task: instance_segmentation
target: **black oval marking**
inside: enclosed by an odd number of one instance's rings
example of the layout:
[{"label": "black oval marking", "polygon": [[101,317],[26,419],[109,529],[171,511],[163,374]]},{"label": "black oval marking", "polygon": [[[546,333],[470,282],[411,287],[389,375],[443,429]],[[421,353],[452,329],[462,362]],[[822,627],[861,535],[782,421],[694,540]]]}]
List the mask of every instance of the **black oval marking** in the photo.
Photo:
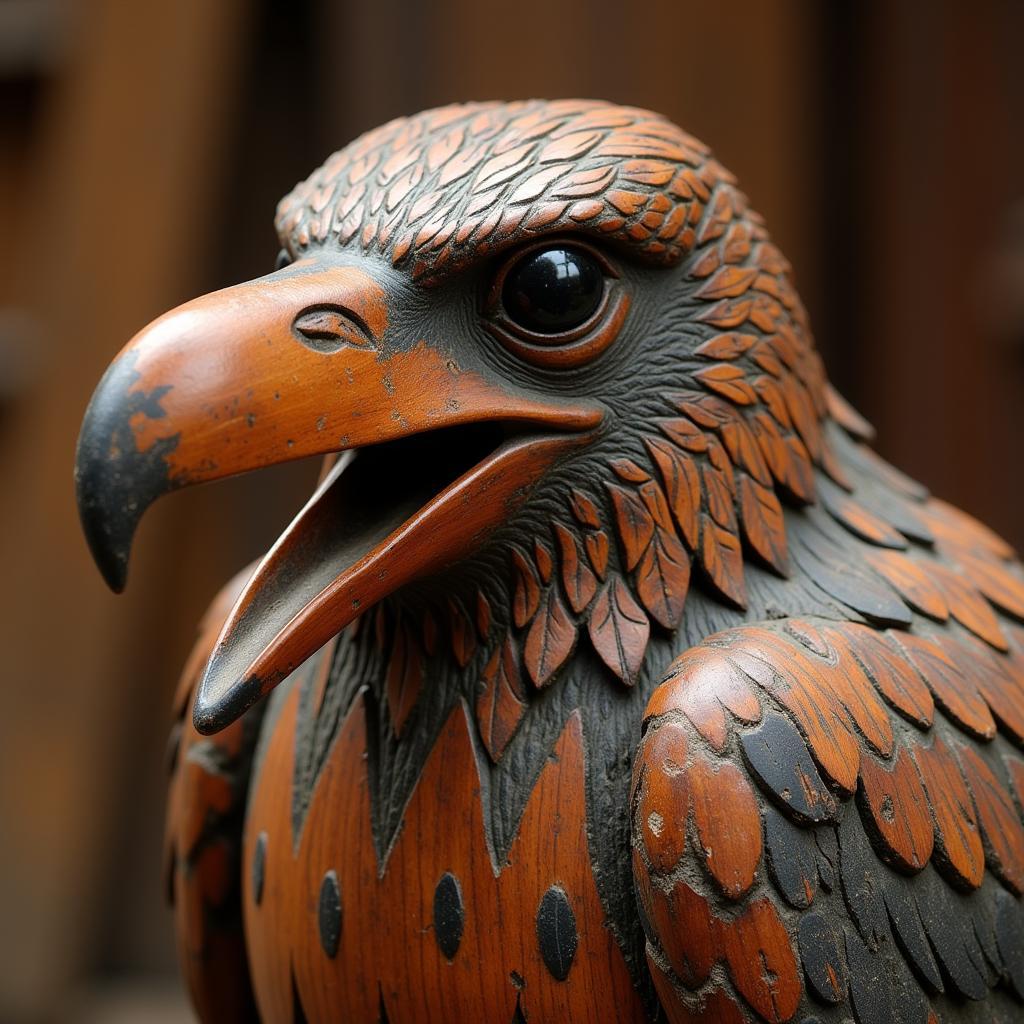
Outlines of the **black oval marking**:
[{"label": "black oval marking", "polygon": [[842,949],[840,936],[824,916],[812,911],[802,917],[799,927],[799,949],[805,975],[810,989],[824,1002],[838,1004],[845,1001],[848,981],[846,960]]},{"label": "black oval marking", "polygon": [[340,940],[342,910],[340,888],[335,870],[329,870],[324,876],[319,893],[318,916],[319,933],[321,945],[326,955],[332,959],[336,956]]},{"label": "black oval marking", "polygon": [[440,879],[435,890],[433,904],[433,914],[435,937],[442,954],[450,961],[454,959],[460,945],[464,927],[465,913],[461,887],[457,878],[451,872],[446,872]]},{"label": "black oval marking", "polygon": [[561,887],[552,886],[545,892],[538,909],[536,923],[538,941],[543,960],[549,971],[557,980],[565,981],[573,962],[578,943],[575,917],[566,893]]},{"label": "black oval marking", "polygon": [[842,554],[836,552],[833,542],[821,534],[814,534],[809,530],[801,533],[799,541],[791,550],[791,557],[813,582],[827,593],[860,613],[875,624],[908,628],[913,619],[910,610],[891,588],[887,589],[868,576],[864,570],[857,568],[855,559],[843,559]]},{"label": "black oval marking", "polygon": [[255,844],[251,868],[252,891],[254,903],[258,906],[261,902],[263,893],[266,862],[266,852],[268,840],[268,834],[264,831],[259,834]]},{"label": "black oval marking", "polygon": [[862,1024],[891,1024],[895,1019],[892,988],[881,954],[877,952],[873,953],[863,944],[854,931],[844,931],[851,1000],[856,1020]]},{"label": "black oval marking", "polygon": [[874,951],[890,939],[890,927],[881,887],[884,874],[888,869],[875,857],[858,815],[851,812],[845,816],[839,831],[839,871],[843,894],[852,920],[868,949]]},{"label": "black oval marking", "polygon": [[943,881],[930,865],[914,878],[913,893],[921,920],[938,963],[941,967],[947,993],[955,993],[979,1002],[988,995],[989,983],[983,971],[987,970],[984,957],[969,910],[962,898]]},{"label": "black oval marking", "polygon": [[753,773],[787,816],[799,822],[816,823],[836,818],[836,802],[817,770],[806,744],[796,726],[784,715],[772,712],[764,714],[762,722],[757,728],[741,735],[741,745],[744,756]]},{"label": "black oval marking", "polygon": [[764,827],[768,866],[770,877],[789,904],[799,909],[806,909],[814,899],[817,886],[817,856],[818,850],[812,830],[795,825],[772,806],[766,806],[764,814]]},{"label": "black oval marking", "polygon": [[944,992],[944,984],[939,967],[935,960],[921,919],[913,889],[904,877],[892,872],[886,872],[881,875],[885,906],[897,945],[902,950],[904,958],[913,970],[923,988],[932,994]]}]

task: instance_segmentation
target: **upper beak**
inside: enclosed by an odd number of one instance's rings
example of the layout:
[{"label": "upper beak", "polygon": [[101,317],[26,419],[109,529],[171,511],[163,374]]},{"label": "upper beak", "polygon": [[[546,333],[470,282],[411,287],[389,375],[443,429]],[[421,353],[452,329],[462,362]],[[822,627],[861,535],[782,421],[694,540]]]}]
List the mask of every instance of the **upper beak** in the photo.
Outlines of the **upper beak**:
[{"label": "upper beak", "polygon": [[195,705],[196,725],[208,733],[225,726],[365,609],[403,584],[455,562],[483,540],[560,457],[581,444],[602,419],[598,406],[556,401],[505,386],[480,369],[464,368],[451,341],[397,345],[391,340],[387,291],[380,281],[359,266],[304,261],[265,277],[194,300],[159,318],[134,338],[108,369],[86,412],[78,445],[75,475],[81,521],[94,558],[111,588],[123,589],[134,530],[149,504],[173,489],[307,456],[370,447],[370,451],[338,460],[311,500],[257,568],[230,615],[208,665]]}]

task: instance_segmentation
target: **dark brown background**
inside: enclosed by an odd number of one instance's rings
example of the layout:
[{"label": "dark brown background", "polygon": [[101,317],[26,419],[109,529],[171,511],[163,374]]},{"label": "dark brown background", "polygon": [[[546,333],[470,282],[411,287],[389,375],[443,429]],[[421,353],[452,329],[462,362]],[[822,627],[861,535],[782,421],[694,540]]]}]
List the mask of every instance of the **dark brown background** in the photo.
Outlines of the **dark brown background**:
[{"label": "dark brown background", "polygon": [[707,141],[736,173],[793,262],[834,380],[878,427],[880,450],[940,493],[988,520],[1017,545],[1024,545],[1020,459],[1024,406],[1024,81],[1020,68],[1024,5],[1014,0],[869,2],[649,0],[645,2],[410,0],[177,0],[173,3],[1,1],[0,12],[0,565],[4,666],[0,746],[0,1021],[172,1021],[188,1019],[175,993],[168,921],[160,903],[159,850],[166,707],[196,619],[221,580],[264,549],[302,501],[316,468],[302,465],[174,497],[143,525],[128,593],[118,600],[105,593],[78,534],[71,483],[74,438],[91,389],[114,352],[146,321],[188,296],[268,271],[277,251],[270,223],[276,199],[335,147],[388,117],[455,99],[585,94],[658,108]]}]

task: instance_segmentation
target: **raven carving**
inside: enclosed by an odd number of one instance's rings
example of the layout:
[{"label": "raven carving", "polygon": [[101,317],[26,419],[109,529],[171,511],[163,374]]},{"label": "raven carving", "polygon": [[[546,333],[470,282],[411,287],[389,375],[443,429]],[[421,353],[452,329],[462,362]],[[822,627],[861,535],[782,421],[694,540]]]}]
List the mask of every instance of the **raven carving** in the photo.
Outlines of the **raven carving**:
[{"label": "raven carving", "polygon": [[184,973],[203,1021],[514,1022],[1006,1022],[1024,1019],[1024,574],[1011,549],[985,526],[928,493],[871,452],[871,429],[828,384],[786,261],[733,179],[703,144],[652,112],[587,101],[457,105],[390,122],[340,150],[279,204],[280,267],[265,277],[189,302],[147,326],[118,356],[95,393],[80,438],[76,482],[84,530],[107,582],[123,587],[134,527],[151,501],[175,489],[306,456],[326,456],[320,486],[271,551],[227,588],[208,614],[178,695],[179,740],[169,802],[168,867]]}]

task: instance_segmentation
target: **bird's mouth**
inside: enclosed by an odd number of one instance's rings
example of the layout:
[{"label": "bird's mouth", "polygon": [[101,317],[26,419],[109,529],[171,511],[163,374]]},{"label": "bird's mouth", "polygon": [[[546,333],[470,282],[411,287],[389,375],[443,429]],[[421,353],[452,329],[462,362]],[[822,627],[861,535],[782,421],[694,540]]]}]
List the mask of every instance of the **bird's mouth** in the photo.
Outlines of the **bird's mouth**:
[{"label": "bird's mouth", "polygon": [[339,453],[312,497],[256,568],[229,615],[202,678],[193,713],[199,730],[212,733],[230,723],[361,613],[404,585],[441,571],[474,551],[527,497],[540,478],[569,453],[589,441],[602,417],[596,406],[543,399],[461,366],[451,353],[422,341],[399,350],[388,346],[386,292],[371,275],[353,266],[297,267],[188,303],[141,331],[112,365],[89,405],[79,443],[76,478],[82,523],[97,563],[111,587],[122,589],[134,529],[148,505],[170,490],[313,454]]},{"label": "bird's mouth", "polygon": [[546,468],[560,456],[582,443],[582,435],[540,436],[524,432],[517,424],[498,422],[443,429],[345,453],[331,466],[311,499],[261,561],[228,618],[199,688],[193,717],[200,731],[215,732],[236,718],[363,611],[406,584],[445,569],[478,548],[494,528],[520,505]]}]

